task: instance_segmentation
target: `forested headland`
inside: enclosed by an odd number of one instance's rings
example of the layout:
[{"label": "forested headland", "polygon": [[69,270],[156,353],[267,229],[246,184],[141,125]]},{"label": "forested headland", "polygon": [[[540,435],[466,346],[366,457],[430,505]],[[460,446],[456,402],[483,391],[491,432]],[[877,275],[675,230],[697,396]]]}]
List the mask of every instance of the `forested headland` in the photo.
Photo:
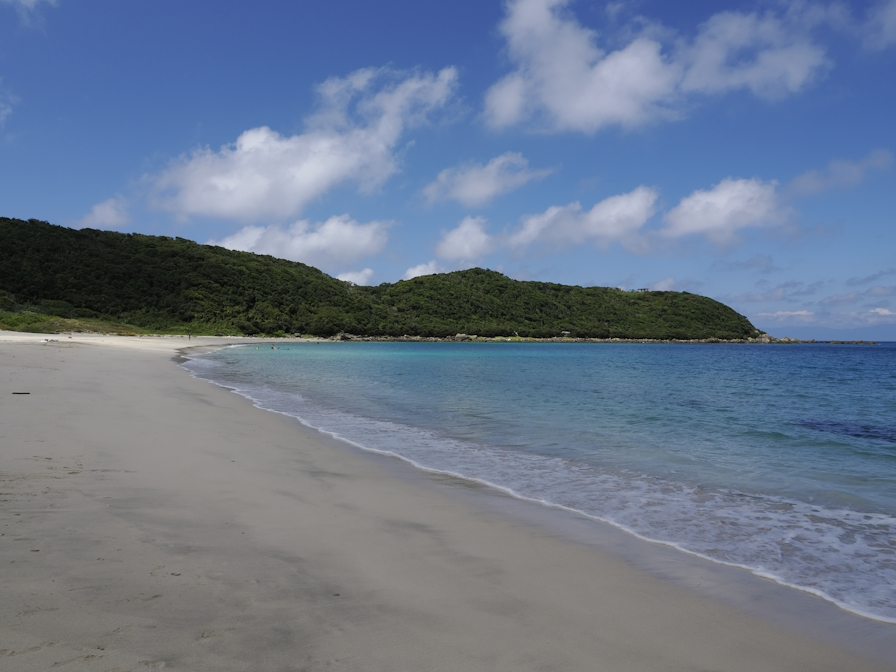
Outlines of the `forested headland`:
[{"label": "forested headland", "polygon": [[448,337],[460,332],[485,336],[556,337],[567,331],[571,338],[678,339],[745,339],[760,334],[746,318],[714,299],[685,292],[650,291],[634,292],[612,288],[568,286],[554,283],[516,281],[497,272],[477,268],[367,287],[340,281],[307,264],[195,243],[185,239],[84,229],[74,230],[40,221],[0,218],[0,328],[48,330],[49,318],[134,327],[146,332],[265,335],[301,333],[327,337],[342,332],[371,336]]}]

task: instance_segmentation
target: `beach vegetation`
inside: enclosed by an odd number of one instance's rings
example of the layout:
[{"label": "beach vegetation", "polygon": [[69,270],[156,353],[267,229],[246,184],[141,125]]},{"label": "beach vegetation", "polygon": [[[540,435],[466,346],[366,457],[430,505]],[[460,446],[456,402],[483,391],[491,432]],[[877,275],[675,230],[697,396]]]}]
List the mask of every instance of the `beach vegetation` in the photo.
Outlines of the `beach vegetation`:
[{"label": "beach vegetation", "polygon": [[34,333],[55,334],[66,332],[71,333],[96,333],[126,335],[137,335],[149,332],[144,329],[112,320],[67,318],[54,315],[48,315],[27,310],[11,311],[0,310],[0,330],[15,331]]}]

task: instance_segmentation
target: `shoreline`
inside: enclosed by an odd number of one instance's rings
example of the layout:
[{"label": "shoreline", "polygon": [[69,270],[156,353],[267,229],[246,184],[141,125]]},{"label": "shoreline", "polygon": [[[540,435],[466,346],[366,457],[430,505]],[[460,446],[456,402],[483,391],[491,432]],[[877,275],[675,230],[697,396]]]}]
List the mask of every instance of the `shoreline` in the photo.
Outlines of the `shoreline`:
[{"label": "shoreline", "polygon": [[[430,477],[451,479],[465,483],[465,487],[483,487],[519,502],[582,519],[599,526],[606,526],[642,543],[641,550],[657,547],[662,547],[702,562],[720,566],[736,572],[746,572],[762,582],[769,581],[783,588],[796,591],[821,600],[853,617],[864,619],[888,626],[896,625],[896,619],[866,611],[837,599],[819,589],[795,583],[769,571],[738,562],[716,558],[688,548],[680,542],[653,538],[628,527],[577,508],[520,493],[507,486],[478,477],[427,465],[400,453],[371,447],[339,435],[338,431],[314,425],[304,418],[291,412],[266,407],[261,401],[244,392],[223,383],[197,375],[185,366],[190,375],[230,391],[244,398],[257,408],[296,419],[308,430],[329,437],[338,444],[386,459],[397,460]],[[838,627],[830,627],[821,631],[808,623],[805,632],[823,635],[824,639],[837,638]],[[188,359],[186,353],[198,350],[200,355],[218,348],[184,348],[184,360]],[[765,610],[756,612],[759,616],[774,618],[775,614]],[[890,653],[896,660],[896,645]]]},{"label": "shoreline", "polygon": [[[750,575],[747,598],[733,568],[711,582],[705,568],[696,573],[670,549],[645,554],[643,540],[623,539],[577,517],[418,470],[408,464],[355,450],[285,416],[255,408],[250,400],[170,366],[182,348],[234,346],[236,339],[193,338],[79,337],[41,344],[43,336],[0,333],[4,384],[2,483],[0,561],[10,569],[0,606],[0,655],[14,656],[19,669],[44,669],[71,658],[87,669],[134,668],[142,661],[189,669],[409,669],[539,669],[547,664],[566,669],[673,669],[686,666],[719,669],[896,669],[896,649],[883,643],[874,663],[789,623],[788,609],[798,612],[818,602],[838,612],[834,625],[869,643],[890,627],[841,612],[830,604]],[[777,599],[778,622],[756,615]],[[33,392],[32,396],[9,397],[12,386]],[[9,525],[25,543],[10,542]]]},{"label": "shoreline", "polygon": [[846,341],[838,340],[792,339],[788,337],[778,338],[764,334],[758,338],[735,339],[706,338],[698,339],[663,339],[610,337],[606,338],[561,336],[548,338],[495,336],[489,337],[459,333],[452,337],[394,336],[363,336],[343,333],[330,337],[312,337],[316,341],[363,342],[441,342],[492,343],[598,343],[606,344],[615,343],[642,344],[763,344],[844,345],[880,345],[879,341],[854,340]]},{"label": "shoreline", "polygon": [[[221,335],[217,336],[199,335],[194,338],[229,339],[248,343],[268,342],[272,343],[323,342],[390,342],[409,343],[413,342],[444,343],[462,342],[467,343],[577,343],[624,344],[702,344],[773,345],[847,345],[876,346],[889,341],[860,340],[829,340],[778,338],[764,333],[754,338],[733,339],[715,338],[681,338],[659,339],[655,338],[593,337],[558,336],[545,338],[510,336],[481,336],[474,334],[459,333],[453,336],[380,336],[358,335],[341,332],[332,336],[317,336],[296,334],[292,336],[239,335]],[[75,337],[88,338],[117,338],[150,339],[188,338],[188,345],[194,334],[129,334],[71,331],[56,331],[40,334],[48,343]],[[38,335],[27,332],[0,330],[0,334]]]}]

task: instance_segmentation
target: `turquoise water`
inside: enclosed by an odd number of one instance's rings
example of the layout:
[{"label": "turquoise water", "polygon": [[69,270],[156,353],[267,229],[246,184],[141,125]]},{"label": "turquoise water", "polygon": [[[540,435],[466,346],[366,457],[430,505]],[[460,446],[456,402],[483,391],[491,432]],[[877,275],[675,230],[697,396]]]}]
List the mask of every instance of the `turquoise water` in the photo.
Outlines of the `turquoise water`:
[{"label": "turquoise water", "polygon": [[578,511],[649,539],[721,562],[746,567],[763,576],[821,595],[856,613],[896,623],[896,346],[599,344],[327,343],[228,348],[191,359],[185,366],[194,373],[250,397],[261,407],[288,414],[365,449],[397,455],[419,466],[480,480],[525,498]]}]

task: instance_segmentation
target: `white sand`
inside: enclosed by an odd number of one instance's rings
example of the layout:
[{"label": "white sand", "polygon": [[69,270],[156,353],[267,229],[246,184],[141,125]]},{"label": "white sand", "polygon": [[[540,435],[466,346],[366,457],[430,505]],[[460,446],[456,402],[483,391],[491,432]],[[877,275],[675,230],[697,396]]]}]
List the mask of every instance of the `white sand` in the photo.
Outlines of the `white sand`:
[{"label": "white sand", "polygon": [[44,344],[41,337],[0,333],[0,670],[137,670],[163,667],[188,670],[849,670],[896,669],[896,665],[871,662],[639,570],[607,552],[567,539],[416,479],[400,478],[379,459],[321,440],[289,418],[254,408],[245,399],[190,376],[171,361],[177,348],[228,339],[77,337]]}]

